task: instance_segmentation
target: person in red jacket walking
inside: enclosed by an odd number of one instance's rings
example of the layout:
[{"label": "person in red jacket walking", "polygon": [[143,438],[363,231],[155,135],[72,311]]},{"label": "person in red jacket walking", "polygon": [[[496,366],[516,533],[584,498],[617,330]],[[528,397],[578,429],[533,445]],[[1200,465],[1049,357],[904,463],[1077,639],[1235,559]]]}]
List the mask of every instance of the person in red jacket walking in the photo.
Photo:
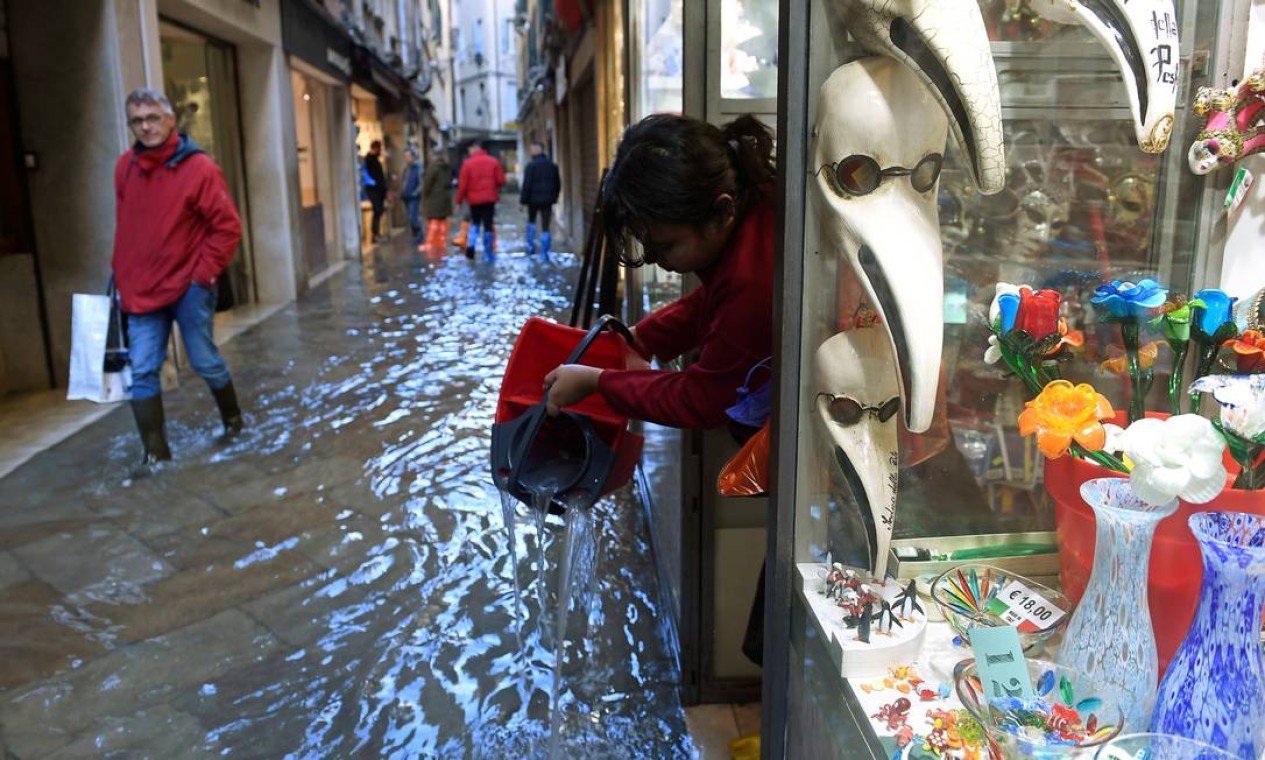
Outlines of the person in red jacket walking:
[{"label": "person in red jacket walking", "polygon": [[493,245],[495,240],[494,225],[495,207],[500,198],[500,188],[506,184],[506,175],[500,161],[487,153],[480,142],[476,141],[469,144],[467,160],[462,164],[459,174],[457,194],[455,200],[457,204],[468,202],[470,208],[471,222],[470,233],[467,238],[466,257],[474,258],[476,242],[481,229],[485,261],[494,261]]},{"label": "person in red jacket walking", "polygon": [[220,169],[188,136],[176,132],[176,118],[169,100],[159,91],[143,88],[130,93],[125,104],[128,124],[137,142],[118,159],[115,170],[117,220],[112,267],[122,309],[128,316],[129,353],[133,369],[132,408],[144,447],[143,469],[172,456],[165,435],[160,376],[172,323],[178,323],[192,368],[206,381],[218,407],[224,428],[223,441],[242,432],[243,422],[231,376],[212,339],[212,323],[217,297],[217,280],[231,262],[241,238],[241,222]]}]

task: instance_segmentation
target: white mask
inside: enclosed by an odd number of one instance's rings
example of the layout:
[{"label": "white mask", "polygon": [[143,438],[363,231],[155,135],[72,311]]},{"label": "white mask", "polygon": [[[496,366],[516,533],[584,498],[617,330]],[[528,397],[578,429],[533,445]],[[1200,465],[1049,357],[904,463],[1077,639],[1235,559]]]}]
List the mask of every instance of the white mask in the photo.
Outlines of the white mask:
[{"label": "white mask", "polygon": [[871,53],[892,57],[914,71],[921,82],[929,89],[948,118],[956,141],[970,165],[972,178],[981,193],[990,194],[1000,191],[1005,184],[1005,164],[999,88],[990,44],[978,0],[834,0],[826,6],[832,14],[836,37],[849,33]]},{"label": "white mask", "polygon": [[1106,48],[1120,70],[1133,113],[1135,131],[1140,148],[1147,153],[1160,153],[1167,147],[1173,127],[1177,92],[1180,51],[1176,12],[1173,0],[1029,0],[1030,7],[1044,18],[1057,23],[1082,25],[1095,35]]},{"label": "white mask", "polygon": [[[842,66],[821,87],[812,153],[813,186],[822,245],[847,259],[884,326],[878,332],[889,340],[884,355],[903,401],[907,428],[914,432],[925,432],[932,422],[939,379],[943,330],[943,255],[937,211],[937,178],[928,166],[944,151],[948,129],[947,118],[911,70],[887,58],[869,58]],[[840,172],[846,158],[870,157],[888,176],[877,176],[872,168]],[[866,184],[878,186],[864,195],[848,194],[841,182]],[[896,167],[915,170],[909,177],[890,174]]]},{"label": "white mask", "polygon": [[814,362],[817,417],[835,447],[835,459],[854,499],[861,510],[861,518],[866,527],[873,573],[876,578],[884,577],[895,516],[899,467],[897,410],[899,402],[898,388],[887,338],[879,327],[856,328],[833,336],[818,347]]}]

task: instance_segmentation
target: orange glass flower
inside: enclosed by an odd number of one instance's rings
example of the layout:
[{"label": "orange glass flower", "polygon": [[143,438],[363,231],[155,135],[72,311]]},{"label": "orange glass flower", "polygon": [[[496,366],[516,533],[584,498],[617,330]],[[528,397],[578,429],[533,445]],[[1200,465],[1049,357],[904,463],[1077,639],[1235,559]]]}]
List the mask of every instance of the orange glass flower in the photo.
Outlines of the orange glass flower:
[{"label": "orange glass flower", "polygon": [[[1104,373],[1124,375],[1128,373],[1128,361],[1122,350],[1112,345],[1109,350],[1114,358],[1108,359],[1100,363],[1099,370]],[[1139,346],[1139,362],[1140,368],[1145,369],[1153,366],[1158,356],[1159,348],[1165,344],[1158,340]]]},{"label": "orange glass flower", "polygon": [[1100,451],[1106,443],[1106,431],[1101,421],[1112,417],[1115,413],[1108,400],[1087,384],[1073,385],[1070,381],[1060,379],[1050,382],[1037,397],[1026,403],[1026,410],[1018,417],[1018,426],[1021,436],[1036,435],[1039,451],[1048,458],[1053,459],[1063,455],[1074,441],[1090,451]]},{"label": "orange glass flower", "polygon": [[1265,372],[1265,334],[1255,330],[1246,330],[1239,338],[1226,341],[1223,345],[1233,350],[1238,372],[1242,374],[1252,374]]},{"label": "orange glass flower", "polygon": [[1065,345],[1075,350],[1082,348],[1084,344],[1084,336],[1082,331],[1078,330],[1069,330],[1066,319],[1061,318],[1058,320],[1057,331],[1061,337],[1060,341],[1051,348],[1044,356],[1048,358],[1057,355]]}]

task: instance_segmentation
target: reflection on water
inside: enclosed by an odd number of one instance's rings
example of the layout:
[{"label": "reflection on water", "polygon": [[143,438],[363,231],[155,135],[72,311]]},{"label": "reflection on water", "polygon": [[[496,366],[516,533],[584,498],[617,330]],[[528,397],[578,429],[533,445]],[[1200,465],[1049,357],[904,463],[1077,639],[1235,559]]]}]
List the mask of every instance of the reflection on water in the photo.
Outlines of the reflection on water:
[{"label": "reflection on water", "polygon": [[[159,476],[122,489],[116,485],[134,454],[131,419],[123,409],[0,481],[0,756],[97,755],[312,757],[544,757],[553,721],[561,757],[688,757],[675,659],[662,634],[647,526],[627,493],[601,501],[584,517],[516,519],[514,502],[501,503],[487,473],[488,438],[499,380],[517,329],[529,314],[563,315],[577,263],[563,253],[550,265],[503,254],[494,266],[394,252],[340,276],[229,345],[225,353],[248,405],[249,434],[226,448],[215,448],[210,404],[195,377],[167,397],[175,464]],[[557,567],[570,563],[576,581],[552,583]]]}]

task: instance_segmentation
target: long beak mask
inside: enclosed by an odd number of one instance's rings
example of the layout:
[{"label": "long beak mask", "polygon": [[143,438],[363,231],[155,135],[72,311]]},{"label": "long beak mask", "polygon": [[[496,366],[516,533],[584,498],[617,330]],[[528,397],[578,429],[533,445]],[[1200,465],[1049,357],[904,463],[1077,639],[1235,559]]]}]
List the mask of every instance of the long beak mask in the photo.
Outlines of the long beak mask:
[{"label": "long beak mask", "polygon": [[983,195],[999,192],[1005,185],[1005,162],[998,81],[988,36],[977,0],[835,0],[828,5],[836,35],[846,31],[871,53],[890,57],[910,68],[931,92],[939,106],[948,117],[955,139],[968,162],[975,185]]},{"label": "long beak mask", "polygon": [[1180,51],[1177,15],[1173,0],[1030,0],[1030,7],[1044,18],[1055,23],[1083,25],[1104,45],[1120,70],[1130,102],[1138,143],[1143,152],[1155,154],[1165,151],[1172,133],[1177,93]]},{"label": "long beak mask", "polygon": [[[928,171],[944,150],[948,131],[947,119],[912,71],[886,58],[868,58],[839,67],[821,87],[813,151],[814,184],[822,246],[847,258],[870,303],[879,314],[890,346],[885,355],[894,361],[908,429],[924,433],[932,422],[938,385],[943,333],[943,254],[937,208],[938,173]],[[859,195],[847,188],[868,190]]]},{"label": "long beak mask", "polygon": [[875,576],[882,578],[885,573],[896,509],[898,470],[898,425],[894,407],[899,404],[898,389],[886,337],[880,328],[872,327],[852,330],[832,336],[820,346],[815,356],[816,406],[818,417],[835,447],[835,459],[860,511]]}]

